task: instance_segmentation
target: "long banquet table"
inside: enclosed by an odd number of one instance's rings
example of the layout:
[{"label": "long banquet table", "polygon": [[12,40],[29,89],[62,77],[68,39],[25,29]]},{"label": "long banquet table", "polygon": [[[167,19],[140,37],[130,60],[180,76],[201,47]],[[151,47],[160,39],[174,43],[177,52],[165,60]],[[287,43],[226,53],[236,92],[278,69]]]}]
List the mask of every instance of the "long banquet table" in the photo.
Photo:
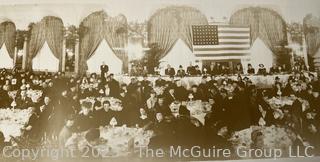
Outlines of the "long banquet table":
[{"label": "long banquet table", "polygon": [[[270,88],[274,85],[274,81],[276,77],[279,77],[281,82],[286,82],[291,74],[280,74],[278,75],[269,75],[265,76],[261,75],[242,75],[242,78],[247,77],[257,86],[260,88]],[[193,77],[191,76],[187,76],[189,77],[182,77],[184,78],[179,77],[175,77],[175,80],[181,80],[182,84],[183,85],[188,89],[193,85],[199,85],[201,82],[202,77],[201,76],[197,76]],[[129,84],[131,80],[131,78],[135,78],[132,76],[117,75],[115,78],[117,80],[121,83]],[[228,77],[222,76],[216,76],[214,79],[218,81],[227,78],[233,80],[237,80],[238,76],[234,75],[230,76],[226,76]],[[148,80],[154,83],[160,77],[154,76],[148,76]],[[162,76],[163,79],[169,81],[171,77],[167,76]],[[139,80],[143,80],[143,77],[135,77]],[[210,80],[210,77],[208,77],[208,80]],[[307,77],[307,74],[304,75]]]}]

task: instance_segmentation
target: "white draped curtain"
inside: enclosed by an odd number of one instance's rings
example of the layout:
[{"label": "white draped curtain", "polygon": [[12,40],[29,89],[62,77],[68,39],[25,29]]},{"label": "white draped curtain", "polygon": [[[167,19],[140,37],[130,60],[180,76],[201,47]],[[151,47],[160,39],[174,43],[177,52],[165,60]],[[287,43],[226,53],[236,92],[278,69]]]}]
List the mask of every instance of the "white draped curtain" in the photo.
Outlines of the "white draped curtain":
[{"label": "white draped curtain", "polygon": [[[54,69],[50,69],[56,71],[57,71],[61,69],[62,58],[63,38],[63,23],[61,19],[57,17],[50,16],[46,16],[39,22],[31,26],[31,33],[29,43],[29,47],[27,59],[27,68],[35,67],[39,68],[33,70],[46,70],[45,67],[39,67],[39,65],[43,65],[44,66],[46,61],[53,62],[55,62],[56,59],[59,60],[59,65]],[[46,42],[47,46],[50,50],[49,50],[44,47],[44,46]],[[33,64],[37,64],[37,66],[33,66]],[[51,61],[47,59],[52,58]],[[41,63],[37,63],[37,62],[41,61]],[[41,52],[45,51],[45,53]],[[33,58],[37,57],[37,59]]]},{"label": "white draped curtain", "polygon": [[123,63],[121,59],[117,57],[112,49],[105,39],[103,39],[96,50],[95,50],[93,55],[86,61],[88,68],[87,72],[94,73],[100,73],[100,66],[103,62],[107,65],[109,66],[109,71],[110,73],[119,74],[121,73]]},{"label": "white draped curtain", "polygon": [[[281,57],[280,54],[283,54],[284,48],[287,44],[287,40],[286,23],[284,20],[277,12],[267,8],[255,7],[250,7],[248,8],[240,9],[231,16],[230,20],[230,24],[237,25],[250,25],[251,43],[252,44],[255,42],[257,38],[260,38],[273,53],[275,55],[276,61]],[[252,53],[255,54],[257,53]]]},{"label": "white draped curtain", "polygon": [[36,71],[44,71],[55,72],[59,70],[59,59],[56,58],[53,54],[47,42],[44,43],[44,44],[37,54],[32,60],[32,69]]},{"label": "white draped curtain", "polygon": [[191,7],[181,6],[173,6],[158,10],[154,15],[152,15],[148,22],[148,38],[150,44],[156,43],[160,48],[162,52],[158,58],[162,58],[165,57],[177,41],[180,38],[192,51],[192,44],[191,25],[207,25],[208,23],[206,16],[202,14],[199,10]]},{"label": "white draped curtain", "polygon": [[320,72],[320,17],[318,17],[311,15],[307,15],[304,19],[303,21],[304,31],[307,47],[307,51],[309,56],[313,59],[313,63],[316,69],[318,69]]},{"label": "white draped curtain", "polygon": [[0,24],[0,64],[0,68],[13,68],[14,66],[14,60],[15,46],[16,32],[16,28],[14,23],[10,21],[5,21]]},{"label": "white draped curtain", "polygon": [[[87,62],[89,59],[95,55],[95,52],[104,39],[113,52],[111,52],[117,56],[122,62],[128,60],[124,49],[126,48],[127,44],[128,37],[127,20],[125,16],[121,15],[114,17],[110,17],[106,12],[102,11],[98,11],[91,14],[84,19],[81,23],[79,28],[80,44],[80,73],[84,73],[89,69]],[[107,55],[110,54],[105,52],[104,59],[110,59],[109,61],[113,61]],[[93,65],[99,67],[99,64]],[[122,71],[122,67],[120,70]]]}]

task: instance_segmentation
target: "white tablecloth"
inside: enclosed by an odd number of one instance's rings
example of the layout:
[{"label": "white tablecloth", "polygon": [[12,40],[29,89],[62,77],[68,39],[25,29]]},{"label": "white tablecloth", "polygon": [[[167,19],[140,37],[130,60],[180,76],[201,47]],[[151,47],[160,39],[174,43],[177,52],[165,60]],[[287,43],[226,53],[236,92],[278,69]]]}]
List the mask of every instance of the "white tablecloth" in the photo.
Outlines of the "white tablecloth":
[{"label": "white tablecloth", "polygon": [[[260,88],[270,88],[274,85],[274,81],[276,77],[279,77],[281,82],[286,82],[288,79],[290,75],[291,74],[283,74],[281,75],[269,75],[265,76],[257,75],[243,75],[242,78],[247,77],[257,86]],[[183,85],[188,89],[193,85],[199,85],[201,82],[202,77],[200,76],[196,77],[186,77],[182,78],[180,77],[175,77],[175,80],[181,80]],[[131,80],[131,78],[135,78],[134,77],[128,76],[115,76],[116,81],[117,80],[121,83],[129,84]],[[159,78],[157,77],[151,76],[147,79],[153,83]],[[221,76],[217,76],[215,80],[219,81],[217,80],[225,79],[226,77]],[[229,76],[226,78],[228,78],[233,80],[237,80],[237,76]],[[162,78],[165,80],[169,81],[171,79],[167,76],[163,76]],[[143,77],[137,77],[138,80],[143,80]],[[208,77],[208,80],[210,80],[210,77]]]}]

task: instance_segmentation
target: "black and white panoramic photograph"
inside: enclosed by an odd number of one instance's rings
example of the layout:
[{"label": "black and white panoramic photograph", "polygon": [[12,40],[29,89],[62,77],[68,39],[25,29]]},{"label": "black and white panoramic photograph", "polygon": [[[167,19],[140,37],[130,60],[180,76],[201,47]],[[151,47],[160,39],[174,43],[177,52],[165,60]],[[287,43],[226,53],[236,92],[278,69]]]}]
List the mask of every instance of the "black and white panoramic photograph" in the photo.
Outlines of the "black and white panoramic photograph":
[{"label": "black and white panoramic photograph", "polygon": [[288,162],[313,162],[320,160],[320,0],[315,0],[0,0],[0,162],[102,162],[111,161],[128,162],[163,161],[167,162],[176,161],[263,162],[271,161]]}]

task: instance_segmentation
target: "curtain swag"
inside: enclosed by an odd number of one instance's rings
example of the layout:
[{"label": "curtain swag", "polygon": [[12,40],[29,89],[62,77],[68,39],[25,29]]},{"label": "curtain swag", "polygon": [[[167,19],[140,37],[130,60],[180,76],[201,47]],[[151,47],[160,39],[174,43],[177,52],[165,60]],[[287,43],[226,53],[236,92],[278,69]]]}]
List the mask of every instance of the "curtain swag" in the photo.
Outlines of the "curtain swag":
[{"label": "curtain swag", "polygon": [[28,55],[27,60],[27,64],[28,68],[32,68],[32,60],[38,53],[43,46],[46,41],[48,45],[54,56],[59,59],[59,70],[61,70],[62,57],[63,41],[63,23],[61,19],[57,17],[50,16],[46,16],[48,17],[45,17],[39,22],[31,26],[31,33],[29,43]]},{"label": "curtain swag", "polygon": [[194,8],[183,6],[172,6],[174,7],[169,7],[158,10],[149,20],[147,30],[148,28],[148,38],[150,44],[155,43],[159,46],[162,51],[163,51],[158,58],[163,58],[170,50],[178,39],[182,39],[192,51],[192,44],[191,25],[207,25],[208,23],[207,19],[201,12]]},{"label": "curtain swag", "polygon": [[0,24],[0,48],[5,44],[10,57],[13,59],[14,57],[15,48],[16,32],[16,27],[14,23],[10,21],[5,21]]},{"label": "curtain swag", "polygon": [[259,37],[271,50],[278,57],[278,51],[286,45],[287,45],[287,41],[286,24],[283,18],[276,12],[272,10],[266,8],[254,7],[249,7],[251,8],[246,8],[239,10],[232,15],[230,19],[230,24],[241,25],[249,25],[251,34],[251,44],[253,44],[255,40]]},{"label": "curtain swag", "polygon": [[91,14],[84,19],[81,23],[79,28],[80,44],[80,73],[83,73],[88,69],[86,61],[93,55],[95,51],[98,47],[100,45],[101,41],[105,39],[117,57],[124,61],[126,60],[125,52],[124,50],[127,45],[128,33],[127,25],[127,20],[124,15],[120,15],[116,17],[112,17],[108,16],[106,12],[102,11],[98,11]]}]

